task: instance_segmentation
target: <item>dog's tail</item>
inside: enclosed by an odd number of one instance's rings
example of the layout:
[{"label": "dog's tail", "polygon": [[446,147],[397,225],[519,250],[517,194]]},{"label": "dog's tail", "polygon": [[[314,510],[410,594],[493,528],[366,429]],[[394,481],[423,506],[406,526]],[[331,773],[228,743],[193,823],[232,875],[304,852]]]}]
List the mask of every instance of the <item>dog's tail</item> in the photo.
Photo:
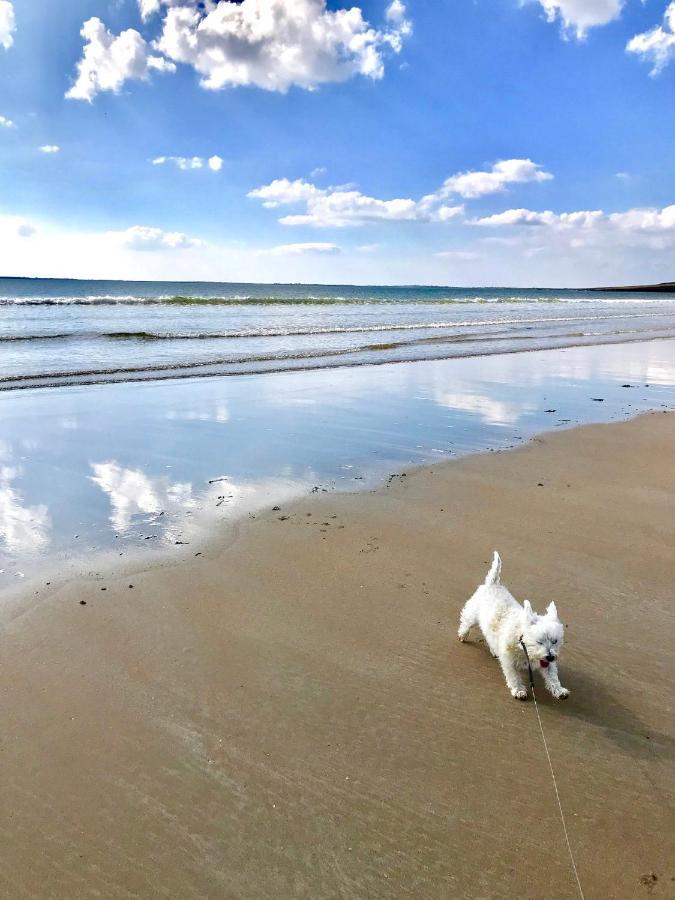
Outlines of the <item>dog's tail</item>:
[{"label": "dog's tail", "polygon": [[498,552],[495,551],[492,565],[486,577],[484,584],[487,586],[498,584],[500,584],[501,564],[501,559]]}]

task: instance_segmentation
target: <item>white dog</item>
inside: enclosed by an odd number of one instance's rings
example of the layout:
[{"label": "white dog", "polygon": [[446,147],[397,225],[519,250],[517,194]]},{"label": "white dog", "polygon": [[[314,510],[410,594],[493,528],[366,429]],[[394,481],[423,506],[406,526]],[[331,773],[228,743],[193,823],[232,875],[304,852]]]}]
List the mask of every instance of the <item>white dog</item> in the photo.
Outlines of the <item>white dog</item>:
[{"label": "white dog", "polygon": [[[520,700],[527,700],[527,688],[520,674],[528,670],[528,655],[532,668],[539,670],[550,693],[557,699],[568,699],[569,691],[560,684],[557,667],[557,658],[564,639],[564,625],[559,621],[555,604],[551,601],[544,616],[536,615],[529,601],[525,600],[523,608],[500,582],[501,562],[499,555],[495,550],[492,566],[486,578],[462,609],[458,634],[460,641],[465,641],[469,631],[475,625],[479,626],[493,655],[499,659],[507,685],[513,697]],[[523,648],[523,643],[527,651],[527,656]]]}]

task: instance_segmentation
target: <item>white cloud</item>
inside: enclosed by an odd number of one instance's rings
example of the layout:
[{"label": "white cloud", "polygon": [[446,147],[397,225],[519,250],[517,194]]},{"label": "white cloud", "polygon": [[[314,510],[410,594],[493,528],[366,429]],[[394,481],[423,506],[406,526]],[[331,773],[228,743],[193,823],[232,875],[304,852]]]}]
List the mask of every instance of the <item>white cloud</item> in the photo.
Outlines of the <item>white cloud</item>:
[{"label": "white cloud", "polygon": [[142,19],[145,21],[160,10],[161,0],[138,0],[139,9]]},{"label": "white cloud", "polygon": [[463,206],[449,207],[440,205],[438,197],[426,197],[419,201],[404,198],[383,200],[367,196],[358,191],[335,188],[321,189],[301,179],[293,181],[283,178],[274,181],[267,185],[249,192],[248,197],[262,200],[265,207],[272,208],[302,204],[306,209],[305,213],[282,216],[278,221],[282,224],[291,226],[306,225],[317,227],[337,227],[358,226],[379,221],[448,221],[463,214]]},{"label": "white cloud", "polygon": [[160,156],[151,160],[152,164],[156,166],[168,164],[172,164],[184,171],[202,169],[206,167],[213,172],[217,172],[221,170],[223,166],[223,160],[219,155],[214,155],[207,159],[200,157]]},{"label": "white cloud", "polygon": [[259,251],[264,255],[279,256],[294,256],[312,254],[335,254],[341,252],[340,247],[333,243],[315,242],[309,242],[305,243],[294,243],[276,246],[268,250]]},{"label": "white cloud", "polygon": [[327,10],[326,0],[244,0],[240,2],[216,2],[212,0],[138,0],[143,21],[162,11],[161,32],[149,45],[137,31],[130,29],[117,36],[111,34],[97,17],[85,23],[82,33],[87,42],[76,83],[67,96],[91,101],[100,90],[118,91],[127,79],[146,79],[151,68],[175,71],[175,63],[190,65],[201,77],[201,86],[210,89],[250,85],[272,91],[286,92],[292,85],[311,90],[324,83],[345,81],[357,75],[378,79],[383,76],[386,53],[400,53],[403,40],[411,31],[404,4],[398,0],[391,3],[386,12],[388,25],[382,29],[375,28],[364,19],[360,8]]},{"label": "white cloud", "polygon": [[[506,227],[529,230],[536,235],[537,242],[547,235],[558,245],[576,249],[601,245],[648,248],[654,250],[661,250],[675,246],[675,205],[662,208],[635,208],[619,212],[609,213],[599,210],[556,213],[549,210],[540,212],[524,209],[514,209],[475,220],[470,223],[482,227],[497,228]],[[546,250],[550,243],[537,250]]]},{"label": "white cloud", "polygon": [[60,152],[60,146],[56,145],[43,145],[39,147],[40,152],[47,154],[55,154]]},{"label": "white cloud", "polygon": [[462,205],[447,206],[443,201],[452,195],[473,198],[505,191],[510,184],[547,181],[554,177],[529,159],[513,159],[496,162],[489,171],[474,171],[461,173],[448,178],[437,192],[425,196],[418,200],[407,198],[384,200],[368,196],[355,189],[344,187],[321,188],[303,179],[291,180],[282,178],[249,192],[248,197],[261,200],[266,208],[274,209],[282,206],[305,205],[304,213],[287,215],[279,219],[280,223],[288,226],[303,225],[318,227],[343,227],[361,225],[378,221],[399,221],[446,222],[458,219],[465,212]]},{"label": "white cloud", "polygon": [[675,2],[671,2],[665,10],[663,24],[649,31],[635,35],[628,43],[626,48],[628,52],[635,53],[644,61],[650,62],[652,66],[650,74],[654,76],[660,73],[667,64],[675,58]]},{"label": "white cloud", "polygon": [[283,216],[279,220],[282,225],[309,225],[319,228],[344,228],[351,225],[364,225],[374,222],[399,221],[448,221],[461,215],[464,210],[461,206],[453,207],[439,206],[436,197],[431,202],[428,197],[418,201],[408,199],[380,200],[375,197],[369,197],[359,191],[336,188],[319,188],[302,178],[292,182],[285,178],[279,178],[269,184],[249,192],[248,196],[263,202],[263,206],[272,209],[282,206],[305,205],[305,213]]},{"label": "white cloud", "polygon": [[204,246],[204,242],[180,232],[166,232],[159,228],[137,225],[120,232],[110,232],[109,235],[127,249],[143,251],[149,251],[187,249]]},{"label": "white cloud", "polygon": [[541,226],[564,227],[570,226],[581,227],[589,227],[604,217],[604,213],[600,211],[585,211],[556,214],[551,211],[537,212],[525,209],[512,209],[504,212],[492,215],[475,220],[473,224],[492,227],[537,225]]},{"label": "white cloud", "polygon": [[11,129],[16,127],[15,123],[10,119],[0,114],[0,127],[9,128]]},{"label": "white cloud", "polygon": [[171,163],[175,165],[183,171],[188,170],[201,169],[204,165],[204,160],[200,157],[193,157],[162,156],[152,159],[152,164],[156,166]]},{"label": "white cloud", "polygon": [[504,192],[510,184],[547,181],[553,178],[551,174],[543,170],[541,166],[528,159],[511,159],[499,161],[493,165],[491,169],[486,171],[470,171],[454,175],[446,179],[440,192],[441,196],[448,196],[452,194],[458,194],[464,198],[471,199],[491,194]]},{"label": "white cloud", "polygon": [[470,262],[478,259],[482,256],[474,251],[452,250],[447,251],[441,251],[434,254],[437,258],[446,259],[459,262]]},{"label": "white cloud", "polygon": [[0,0],[0,46],[8,50],[13,44],[13,35],[16,30],[14,9],[11,0]]},{"label": "white cloud", "polygon": [[626,0],[538,0],[550,22],[560,19],[565,33],[574,33],[578,39],[583,40],[590,28],[605,25],[619,18]]},{"label": "white cloud", "polygon": [[164,71],[175,71],[175,66],[164,58],[150,54],[146,42],[136,30],[130,28],[116,37],[109,32],[99,18],[93,17],[86,21],[82,27],[81,34],[85,40],[83,55],[77,67],[78,72],[76,81],[66,94],[67,98],[91,101],[99,91],[108,91],[119,92],[126,79],[147,79],[151,70]]}]

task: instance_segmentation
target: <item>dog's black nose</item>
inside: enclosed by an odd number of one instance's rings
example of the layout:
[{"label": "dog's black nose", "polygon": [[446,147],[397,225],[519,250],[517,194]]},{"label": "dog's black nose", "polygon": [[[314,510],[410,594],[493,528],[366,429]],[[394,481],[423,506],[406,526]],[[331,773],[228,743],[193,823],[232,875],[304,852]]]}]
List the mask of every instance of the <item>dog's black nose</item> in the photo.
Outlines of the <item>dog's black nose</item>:
[{"label": "dog's black nose", "polygon": [[546,657],[546,661],[550,663],[556,660],[554,655],[549,653]]}]

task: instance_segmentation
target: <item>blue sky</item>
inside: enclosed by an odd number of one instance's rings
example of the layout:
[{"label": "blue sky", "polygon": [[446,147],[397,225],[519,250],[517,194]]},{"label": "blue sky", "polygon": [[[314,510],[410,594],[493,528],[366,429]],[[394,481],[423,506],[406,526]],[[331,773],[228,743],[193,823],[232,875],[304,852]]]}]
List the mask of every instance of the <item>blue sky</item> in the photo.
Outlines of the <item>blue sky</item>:
[{"label": "blue sky", "polygon": [[568,285],[673,279],[675,242],[675,88],[675,5],[661,0],[408,0],[353,0],[354,4],[319,0],[252,0],[199,3],[195,0],[63,0],[59,5],[0,0],[0,272],[8,275],[392,283]]}]

